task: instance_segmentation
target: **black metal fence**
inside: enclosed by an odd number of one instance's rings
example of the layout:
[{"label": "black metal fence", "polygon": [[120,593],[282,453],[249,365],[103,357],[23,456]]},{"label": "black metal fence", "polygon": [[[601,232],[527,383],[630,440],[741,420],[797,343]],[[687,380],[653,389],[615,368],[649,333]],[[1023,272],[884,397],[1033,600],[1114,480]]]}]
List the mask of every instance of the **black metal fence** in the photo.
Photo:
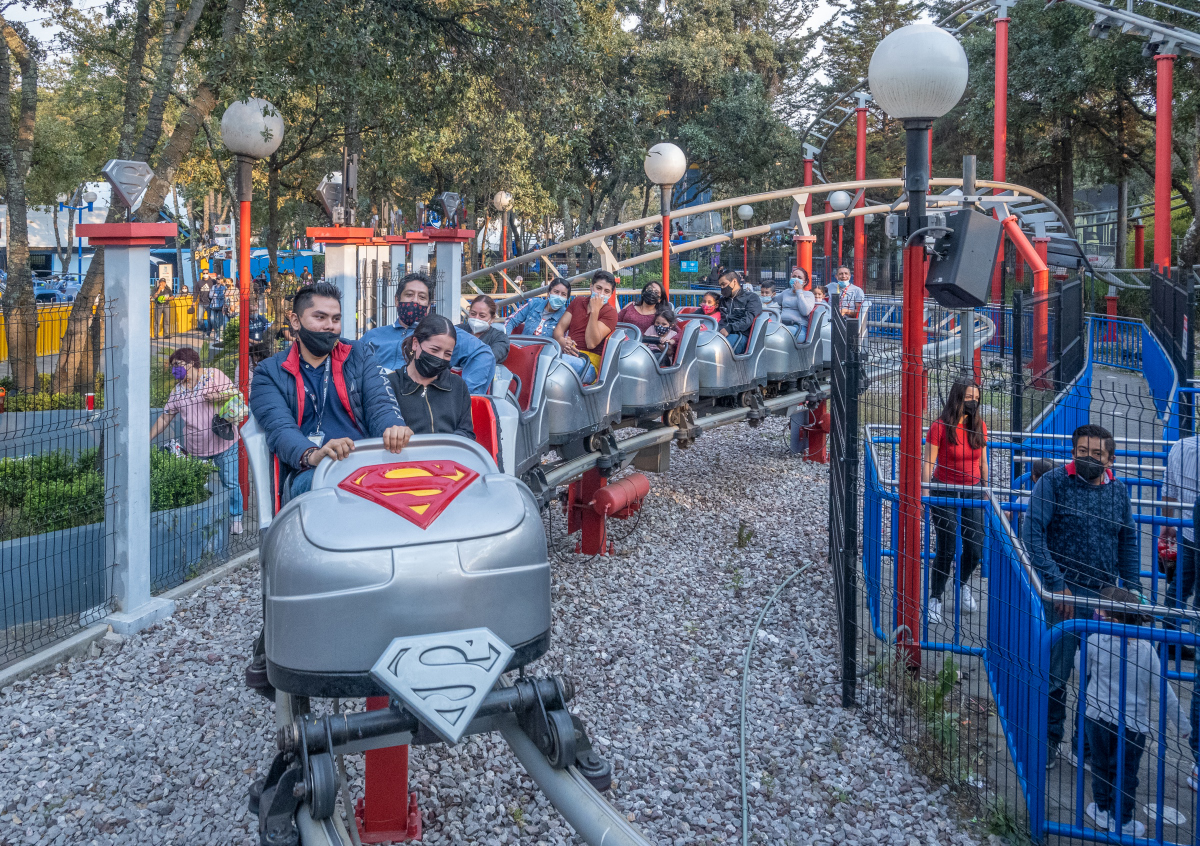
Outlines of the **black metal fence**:
[{"label": "black metal fence", "polygon": [[[1162,345],[1181,379],[1189,379],[1195,371],[1194,315],[1196,306],[1195,273],[1188,268],[1165,268],[1155,265],[1150,272],[1150,329]],[[1186,392],[1179,397],[1180,424],[1186,432],[1194,431],[1193,394]]]}]

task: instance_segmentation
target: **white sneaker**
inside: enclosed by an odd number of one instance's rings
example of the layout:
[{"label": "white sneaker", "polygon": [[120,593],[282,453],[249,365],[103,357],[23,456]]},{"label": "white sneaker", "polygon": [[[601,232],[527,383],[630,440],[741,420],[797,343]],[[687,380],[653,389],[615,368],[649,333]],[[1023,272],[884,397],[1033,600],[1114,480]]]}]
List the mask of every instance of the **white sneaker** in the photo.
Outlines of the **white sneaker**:
[{"label": "white sneaker", "polygon": [[[1135,819],[1121,826],[1121,833],[1139,838],[1144,836],[1146,829],[1144,824]],[[1118,830],[1116,820],[1110,820],[1108,831],[1114,833]]]},{"label": "white sneaker", "polygon": [[243,527],[242,520],[236,519],[231,522],[230,530],[231,534],[243,534]]},{"label": "white sneaker", "polygon": [[939,624],[943,621],[942,614],[942,600],[935,598],[930,598],[928,605],[928,621],[932,624]]},{"label": "white sneaker", "polygon": [[[1078,761],[1075,749],[1075,744],[1069,744],[1066,753],[1063,757],[1074,767],[1078,768]],[[1085,759],[1083,769],[1088,772],[1091,772],[1091,765],[1089,760]]]},{"label": "white sneaker", "polygon": [[1191,790],[1196,791],[1200,788],[1200,767],[1194,765],[1192,769],[1191,774],[1187,779],[1187,783]]},{"label": "white sneaker", "polygon": [[1097,803],[1093,802],[1088,804],[1085,810],[1086,814],[1095,822],[1097,830],[1109,830],[1111,820],[1108,812],[1097,809]]},{"label": "white sneaker", "polygon": [[978,611],[978,604],[970,587],[962,584],[960,592],[960,603],[962,610],[968,613],[973,613]]}]

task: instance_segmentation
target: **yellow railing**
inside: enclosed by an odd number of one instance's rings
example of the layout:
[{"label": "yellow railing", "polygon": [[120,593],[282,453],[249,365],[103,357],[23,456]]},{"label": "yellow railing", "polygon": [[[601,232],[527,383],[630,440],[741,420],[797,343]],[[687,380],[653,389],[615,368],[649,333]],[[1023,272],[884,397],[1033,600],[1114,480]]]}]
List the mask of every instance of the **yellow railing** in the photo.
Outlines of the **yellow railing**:
[{"label": "yellow railing", "polygon": [[[59,352],[62,340],[67,330],[72,304],[46,304],[37,306],[38,321],[37,356],[55,355]],[[165,332],[169,335],[190,331],[197,327],[197,317],[193,295],[175,297],[167,303]],[[0,314],[0,361],[8,358],[7,335],[2,314]],[[152,337],[156,334],[154,330],[155,306],[151,303],[150,312],[152,327]],[[190,307],[194,313],[187,313]]]}]

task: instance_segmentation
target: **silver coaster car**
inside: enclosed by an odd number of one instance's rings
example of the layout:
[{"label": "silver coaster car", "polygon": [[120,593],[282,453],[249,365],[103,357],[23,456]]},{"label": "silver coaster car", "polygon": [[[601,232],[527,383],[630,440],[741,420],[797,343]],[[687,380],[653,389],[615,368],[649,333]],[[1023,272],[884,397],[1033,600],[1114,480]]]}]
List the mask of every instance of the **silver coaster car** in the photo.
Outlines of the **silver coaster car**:
[{"label": "silver coaster car", "polygon": [[[477,443],[451,435],[415,436],[401,454],[386,453],[379,439],[358,442],[353,453],[341,462],[323,461],[316,471],[311,491],[288,502],[271,521],[269,507],[260,508],[260,524],[269,524],[260,551],[264,605],[264,636],[269,681],[279,690],[296,695],[322,697],[359,697],[385,694],[368,673],[394,637],[487,626],[516,651],[508,667],[520,667],[545,653],[550,638],[550,575],[544,527],[529,488],[512,476],[500,473],[492,457]],[[259,503],[271,503],[270,457],[265,454],[265,440],[251,418],[245,428]]]},{"label": "silver coaster car", "polygon": [[[696,346],[699,339],[700,324],[693,321],[682,327],[673,355],[668,363],[660,364],[659,355],[639,341],[623,344],[619,365],[620,393],[623,416],[640,418],[651,417],[695,399],[699,396],[699,374],[696,359]],[[618,329],[623,329],[634,338],[639,336],[638,327],[628,324],[618,324]]]},{"label": "silver coaster car", "polygon": [[719,324],[715,318],[684,308],[679,311],[680,325],[689,325],[694,321],[700,324],[696,353],[700,397],[717,397],[737,394],[767,384],[767,372],[761,360],[765,347],[764,342],[772,315],[767,312],[760,314],[751,328],[746,353],[736,355],[728,340],[717,331]]},{"label": "silver coaster car", "polygon": [[549,371],[546,384],[546,411],[549,427],[549,441],[551,445],[562,445],[605,429],[620,420],[622,415],[621,398],[618,388],[618,365],[624,344],[637,342],[628,330],[619,326],[607,337],[601,358],[601,366],[597,380],[590,385],[584,386],[575,371],[563,361],[554,340],[527,336],[512,336],[510,341],[513,346],[534,343],[552,346],[557,357]]},{"label": "silver coaster car", "polygon": [[774,313],[768,329],[761,361],[766,370],[768,380],[774,382],[794,382],[813,373],[818,366],[816,359],[821,343],[821,334],[828,317],[828,306],[818,302],[809,316],[804,341],[798,341],[787,326]]},{"label": "silver coaster car", "polygon": [[501,470],[520,476],[539,464],[549,445],[549,415],[547,410],[546,391],[549,373],[559,359],[557,344],[545,339],[516,336],[511,340],[510,351],[505,366],[511,375],[511,382],[492,395],[500,429],[501,453]]}]

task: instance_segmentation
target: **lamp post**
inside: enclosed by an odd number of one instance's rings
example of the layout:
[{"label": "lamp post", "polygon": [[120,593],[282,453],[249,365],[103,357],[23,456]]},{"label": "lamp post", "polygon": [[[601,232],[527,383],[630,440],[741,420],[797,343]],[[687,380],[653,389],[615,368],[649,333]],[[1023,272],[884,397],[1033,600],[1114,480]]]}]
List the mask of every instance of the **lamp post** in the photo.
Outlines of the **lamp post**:
[{"label": "lamp post", "polygon": [[[843,214],[843,218],[838,220],[838,264],[841,265],[843,258],[843,231],[844,213],[849,209],[853,202],[853,197],[847,192],[839,190],[831,193],[828,199],[829,205],[833,210]],[[859,280],[855,279],[855,284],[861,284]]]},{"label": "lamp post", "polygon": [[496,193],[493,198],[493,205],[497,211],[501,213],[502,228],[501,237],[501,262],[508,261],[508,224],[509,214],[514,202],[512,194],[506,191],[502,190]]},{"label": "lamp post", "polygon": [[[95,192],[89,191],[82,195],[82,200],[85,205],[79,206],[68,205],[69,196],[61,193],[58,197],[58,208],[60,212],[67,209],[78,213],[77,226],[83,223],[82,218],[82,213],[85,208],[89,213],[93,211],[93,205],[97,198]],[[77,270],[78,280],[81,285],[83,279],[82,262],[82,238],[77,236],[76,240],[78,251]]]},{"label": "lamp post", "polygon": [[673,187],[685,174],[687,165],[685,153],[677,146],[668,142],[662,142],[651,147],[644,160],[644,169],[646,176],[660,189],[660,205],[662,221],[662,285],[665,298],[669,296],[670,224],[670,210]]},{"label": "lamp post", "polygon": [[944,30],[928,24],[910,24],[891,33],[878,44],[871,58],[868,71],[869,88],[876,102],[890,117],[903,121],[906,132],[905,190],[908,194],[907,216],[902,230],[905,237],[903,300],[900,460],[899,622],[904,632],[906,660],[910,668],[920,668],[921,512],[921,433],[925,409],[923,378],[925,247],[919,232],[927,225],[925,202],[931,176],[929,138],[933,120],[946,114],[960,99],[967,83],[968,67],[965,52],[955,37]]},{"label": "lamp post", "polygon": [[[249,378],[249,363],[248,359],[250,296],[250,252],[252,172],[255,161],[273,154],[282,142],[284,123],[281,115],[270,103],[260,98],[233,101],[225,111],[220,126],[222,139],[227,149],[234,154],[237,162],[236,188],[239,204],[238,239],[239,333],[239,388],[243,396],[248,398]],[[248,492],[248,463],[245,459],[244,448],[239,439],[239,481],[244,497]]]},{"label": "lamp post", "polygon": [[[737,214],[744,226],[748,223],[753,216],[753,210],[751,206],[747,204],[743,204],[737,208]],[[748,275],[747,238],[743,236],[743,274]]]},{"label": "lamp post", "polygon": [[[1135,231],[1133,268],[1140,269],[1144,267],[1145,224],[1142,215],[1141,209],[1139,208],[1133,212],[1132,220]],[[1122,262],[1126,259],[1123,256],[1119,258]]]}]

